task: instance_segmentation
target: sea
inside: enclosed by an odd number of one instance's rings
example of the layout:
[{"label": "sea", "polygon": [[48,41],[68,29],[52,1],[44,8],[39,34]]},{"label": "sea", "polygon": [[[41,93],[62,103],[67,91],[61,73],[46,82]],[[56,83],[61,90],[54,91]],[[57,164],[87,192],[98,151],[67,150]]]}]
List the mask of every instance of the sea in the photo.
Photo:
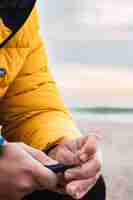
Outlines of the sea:
[{"label": "sea", "polygon": [[133,108],[114,108],[110,107],[107,108],[103,107],[87,108],[83,107],[85,108],[71,108],[72,112],[75,117],[75,118],[87,120],[90,122],[105,122],[128,123],[133,123]]}]

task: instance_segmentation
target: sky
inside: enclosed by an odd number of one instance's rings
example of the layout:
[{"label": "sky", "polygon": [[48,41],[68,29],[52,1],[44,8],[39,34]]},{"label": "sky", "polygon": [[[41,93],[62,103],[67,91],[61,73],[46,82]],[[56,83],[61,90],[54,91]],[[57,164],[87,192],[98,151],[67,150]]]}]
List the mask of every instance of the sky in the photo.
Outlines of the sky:
[{"label": "sky", "polygon": [[133,61],[133,0],[62,0],[46,0],[44,1],[38,1],[39,12],[41,19],[41,31],[46,43],[49,56],[49,65],[60,88],[62,93],[69,105],[100,106],[112,106],[133,107],[133,67],[132,69]]},{"label": "sky", "polygon": [[38,1],[41,18],[41,27],[43,34],[46,39],[51,63],[73,62],[77,62],[83,64],[100,64],[125,65],[132,65],[133,61],[132,57],[133,41],[132,37],[133,35],[133,1],[131,0],[91,0],[46,0],[44,1]]}]

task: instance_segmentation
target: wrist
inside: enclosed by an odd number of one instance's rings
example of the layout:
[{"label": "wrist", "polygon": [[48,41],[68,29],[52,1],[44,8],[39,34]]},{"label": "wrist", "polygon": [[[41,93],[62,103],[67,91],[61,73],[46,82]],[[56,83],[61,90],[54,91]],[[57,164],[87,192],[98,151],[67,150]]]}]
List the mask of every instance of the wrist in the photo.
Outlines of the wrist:
[{"label": "wrist", "polygon": [[49,153],[59,145],[57,144],[53,144],[55,145],[50,145],[42,151],[44,152],[44,153],[48,155],[51,154]]}]

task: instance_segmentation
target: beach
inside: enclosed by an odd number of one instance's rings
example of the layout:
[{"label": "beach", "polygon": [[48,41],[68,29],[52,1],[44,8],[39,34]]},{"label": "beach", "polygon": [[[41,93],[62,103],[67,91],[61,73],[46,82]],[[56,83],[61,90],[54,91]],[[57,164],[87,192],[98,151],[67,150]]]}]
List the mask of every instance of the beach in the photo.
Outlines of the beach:
[{"label": "beach", "polygon": [[103,138],[102,143],[101,141],[101,146],[103,153],[104,164],[103,165],[103,175],[104,175],[107,186],[107,200],[132,200],[133,194],[133,158],[132,154],[133,150],[132,151],[133,145],[133,123],[131,122],[120,122],[113,120],[115,121],[100,121],[87,119],[87,117],[81,117],[78,113],[78,116],[75,112],[73,115],[76,122],[81,131],[85,134],[90,132],[94,130],[94,129],[98,129],[102,132]]},{"label": "beach", "polygon": [[68,107],[72,108],[73,116],[76,122],[82,133],[86,134],[96,129],[100,130],[103,136],[103,139],[101,143],[101,147],[103,152],[103,158],[104,162],[103,167],[103,173],[107,186],[107,200],[132,200],[133,194],[133,158],[132,154],[133,150],[133,93],[132,89],[133,83],[133,73],[132,68],[125,67],[121,68],[116,67],[112,66],[95,66],[75,64],[76,65],[66,64],[67,65],[52,66],[51,70]]}]

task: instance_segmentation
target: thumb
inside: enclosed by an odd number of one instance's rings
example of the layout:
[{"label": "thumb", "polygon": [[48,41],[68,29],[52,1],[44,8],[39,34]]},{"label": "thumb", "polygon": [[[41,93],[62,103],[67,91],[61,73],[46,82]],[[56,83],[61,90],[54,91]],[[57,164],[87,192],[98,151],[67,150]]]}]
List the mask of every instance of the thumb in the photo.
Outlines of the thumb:
[{"label": "thumb", "polygon": [[41,163],[36,161],[37,160],[33,160],[36,162],[33,167],[33,176],[35,180],[39,187],[39,189],[47,189],[51,190],[55,189],[57,185],[58,179],[55,173],[54,173],[50,170],[42,165]]},{"label": "thumb", "polygon": [[54,160],[49,157],[44,153],[41,151],[31,147],[27,145],[22,143],[21,145],[24,150],[31,155],[32,159],[33,157],[32,164],[32,168],[33,176],[38,184],[39,186],[39,190],[40,188],[49,189],[54,189],[56,187],[57,183],[57,177],[55,173],[54,173],[43,165],[50,165],[57,164],[57,161]]},{"label": "thumb", "polygon": [[42,165],[51,165],[58,164],[58,162],[49,157],[43,152],[39,150],[27,145],[23,143],[21,143],[22,148],[34,158],[42,163]]}]

